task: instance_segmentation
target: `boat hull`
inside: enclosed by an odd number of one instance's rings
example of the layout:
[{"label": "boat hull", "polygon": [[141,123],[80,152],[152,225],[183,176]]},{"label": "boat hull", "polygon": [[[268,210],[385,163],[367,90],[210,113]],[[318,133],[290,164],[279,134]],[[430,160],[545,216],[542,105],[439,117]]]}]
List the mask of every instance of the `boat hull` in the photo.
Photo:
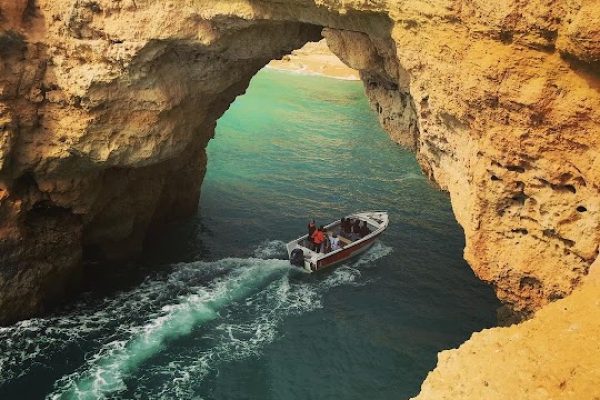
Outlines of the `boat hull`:
[{"label": "boat hull", "polygon": [[378,237],[374,237],[370,239],[358,244],[353,246],[349,246],[336,253],[318,260],[317,265],[315,270],[319,270],[343,262],[356,256],[364,252],[370,248]]}]

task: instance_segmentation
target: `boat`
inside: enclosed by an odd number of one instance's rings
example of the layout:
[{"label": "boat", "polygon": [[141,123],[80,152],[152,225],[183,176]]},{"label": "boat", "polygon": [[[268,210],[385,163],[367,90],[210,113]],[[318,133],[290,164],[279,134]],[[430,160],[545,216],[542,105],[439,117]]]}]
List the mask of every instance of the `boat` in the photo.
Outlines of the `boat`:
[{"label": "boat", "polygon": [[308,234],[290,242],[286,245],[290,263],[309,272],[315,272],[345,261],[360,254],[369,249],[388,226],[389,222],[388,212],[384,211],[365,211],[351,214],[345,217],[351,219],[351,221],[359,220],[366,223],[371,233],[363,237],[356,240],[352,240],[340,234],[341,228],[341,220],[338,220],[324,227],[328,233],[335,233],[340,240],[341,248],[336,250],[325,253],[317,253],[309,248],[310,243],[308,239]]}]

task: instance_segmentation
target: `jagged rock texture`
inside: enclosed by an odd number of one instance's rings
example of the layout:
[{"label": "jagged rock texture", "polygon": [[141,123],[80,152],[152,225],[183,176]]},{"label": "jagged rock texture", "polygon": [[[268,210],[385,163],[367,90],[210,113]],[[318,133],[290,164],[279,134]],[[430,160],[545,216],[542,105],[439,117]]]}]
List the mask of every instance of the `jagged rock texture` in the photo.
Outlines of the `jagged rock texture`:
[{"label": "jagged rock texture", "polygon": [[523,323],[506,328],[495,328],[476,333],[466,342],[457,349],[445,351],[438,354],[438,364],[436,369],[430,373],[422,386],[421,393],[413,400],[506,399],[510,398],[538,400],[555,399],[599,399],[600,395],[598,360],[600,360],[600,273],[595,278],[588,281],[567,298],[553,303],[539,311],[534,318]]},{"label": "jagged rock texture", "polygon": [[492,2],[479,0],[329,0],[229,1],[203,0],[0,0],[0,324],[42,312],[54,301],[63,298],[79,272],[82,257],[124,259],[139,250],[147,233],[174,215],[187,215],[195,210],[205,166],[204,147],[213,134],[215,122],[261,67],[309,41],[320,40],[322,31],[334,53],[360,73],[375,113],[394,140],[413,151],[427,176],[442,189],[449,192],[454,212],[466,235],[465,257],[477,275],[494,286],[500,299],[525,316],[549,302],[566,296],[578,286],[597,256],[600,239],[600,16],[598,0],[549,0]]}]

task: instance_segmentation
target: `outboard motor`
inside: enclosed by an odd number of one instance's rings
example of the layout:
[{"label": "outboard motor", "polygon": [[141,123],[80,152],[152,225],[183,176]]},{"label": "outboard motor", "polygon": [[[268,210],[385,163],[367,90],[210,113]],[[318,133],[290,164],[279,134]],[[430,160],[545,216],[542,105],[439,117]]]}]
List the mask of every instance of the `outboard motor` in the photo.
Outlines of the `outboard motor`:
[{"label": "outboard motor", "polygon": [[297,248],[293,250],[292,251],[290,255],[290,264],[303,268],[304,266],[304,254],[302,249],[298,248]]}]

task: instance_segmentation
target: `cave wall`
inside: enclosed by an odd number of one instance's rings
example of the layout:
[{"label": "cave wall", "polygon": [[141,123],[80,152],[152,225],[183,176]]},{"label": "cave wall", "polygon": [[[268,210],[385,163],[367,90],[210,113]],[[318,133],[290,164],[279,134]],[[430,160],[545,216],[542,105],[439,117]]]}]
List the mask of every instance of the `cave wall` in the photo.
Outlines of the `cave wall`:
[{"label": "cave wall", "polygon": [[[7,322],[43,311],[48,301],[65,295],[61,291],[41,289],[50,278],[64,286],[74,276],[83,255],[121,260],[140,250],[145,235],[174,214],[187,215],[195,210],[205,166],[204,147],[213,134],[215,123],[236,96],[244,92],[252,76],[269,61],[320,37],[322,28],[332,50],[349,65],[359,70],[372,106],[393,140],[414,151],[425,174],[440,188],[449,192],[455,216],[466,233],[465,257],[477,275],[494,286],[500,299],[524,315],[572,292],[598,254],[600,211],[598,191],[600,124],[598,18],[592,1],[507,2],[494,6],[482,1],[380,1],[322,0],[252,1],[64,0],[0,0],[0,260],[0,322]],[[53,229],[28,225],[33,212],[52,215],[64,239],[51,240]],[[32,241],[40,249],[28,253]]]}]

